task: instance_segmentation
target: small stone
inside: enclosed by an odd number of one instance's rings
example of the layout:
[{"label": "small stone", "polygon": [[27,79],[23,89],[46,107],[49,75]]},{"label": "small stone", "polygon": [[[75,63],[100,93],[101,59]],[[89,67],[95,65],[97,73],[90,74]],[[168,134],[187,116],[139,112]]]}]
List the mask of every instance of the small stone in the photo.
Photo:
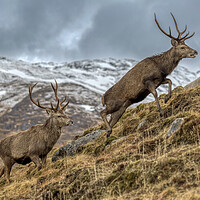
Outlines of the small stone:
[{"label": "small stone", "polygon": [[146,122],[146,120],[144,120],[138,125],[138,129],[142,127]]},{"label": "small stone", "polygon": [[179,130],[180,130],[181,127],[184,122],[184,118],[178,118],[174,120],[167,134],[167,138],[171,136],[173,134]]}]

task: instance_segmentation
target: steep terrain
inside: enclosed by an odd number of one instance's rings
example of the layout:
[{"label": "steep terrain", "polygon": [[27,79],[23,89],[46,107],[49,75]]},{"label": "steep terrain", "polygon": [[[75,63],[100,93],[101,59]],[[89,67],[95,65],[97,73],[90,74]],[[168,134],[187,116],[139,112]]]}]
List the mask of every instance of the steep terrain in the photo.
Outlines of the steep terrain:
[{"label": "steep terrain", "polygon": [[[51,162],[51,158],[57,150],[56,147],[49,156],[47,167],[38,172],[32,163],[26,166],[16,165],[12,172],[11,181],[10,185],[7,184],[5,178],[0,178],[0,199],[63,199],[78,200],[95,199],[114,200],[118,199],[123,200],[163,200],[180,199],[195,200],[200,199],[200,111],[200,86],[187,90],[182,87],[178,87],[173,90],[172,97],[167,104],[164,104],[164,94],[159,97],[165,116],[161,118],[155,102],[143,103],[134,108],[128,109],[114,128],[111,136],[108,140],[104,131],[95,141],[84,145],[77,149],[76,155],[72,156],[68,156],[53,163]],[[103,124],[96,126],[84,131],[82,137],[96,130],[100,130],[105,128]],[[170,132],[173,122],[179,119],[183,120],[180,127]]]},{"label": "steep terrain", "polygon": [[[98,123],[100,119],[99,112],[101,108],[101,95],[116,82],[131,68],[138,62],[130,59],[117,60],[112,58],[100,60],[86,60],[69,63],[55,63],[51,62],[47,63],[30,63],[19,60],[18,61],[9,59],[1,56],[0,61],[0,139],[11,133],[26,129],[33,125],[44,122],[47,117],[45,112],[33,106],[28,97],[28,86],[36,82],[40,82],[35,90],[35,98],[39,97],[40,101],[46,105],[48,105],[51,100],[53,102],[54,96],[49,83],[54,81],[55,78],[59,84],[59,98],[67,95],[70,101],[67,111],[74,121],[74,126],[64,129],[62,136],[58,143],[62,143],[76,135],[80,134],[85,129]],[[180,85],[184,86],[193,80],[198,76],[184,67],[178,66],[178,68],[172,73],[171,78],[173,82],[173,87]],[[158,88],[159,94],[167,91],[166,85]],[[144,101],[149,101],[153,99],[151,95]]]}]

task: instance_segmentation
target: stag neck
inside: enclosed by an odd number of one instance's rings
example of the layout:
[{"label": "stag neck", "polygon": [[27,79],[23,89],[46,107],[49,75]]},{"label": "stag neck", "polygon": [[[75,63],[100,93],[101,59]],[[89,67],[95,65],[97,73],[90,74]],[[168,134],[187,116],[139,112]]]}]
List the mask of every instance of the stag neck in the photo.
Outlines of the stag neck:
[{"label": "stag neck", "polygon": [[176,54],[175,47],[170,48],[168,51],[167,50],[164,54],[163,52],[165,59],[164,61],[161,65],[161,67],[165,74],[167,75],[171,74],[171,72],[175,69],[182,58]]},{"label": "stag neck", "polygon": [[167,51],[162,53],[162,54],[150,57],[150,59],[156,63],[156,64],[160,69],[163,75],[167,76],[168,75],[176,68],[178,64],[181,59],[181,58],[176,55],[174,47],[171,48]]},{"label": "stag neck", "polygon": [[51,117],[47,119],[44,125],[44,128],[45,126],[48,130],[49,129],[53,132],[58,132],[56,131],[61,132],[61,128],[63,128],[59,126],[58,123],[57,124],[55,119],[52,118],[54,117]]}]

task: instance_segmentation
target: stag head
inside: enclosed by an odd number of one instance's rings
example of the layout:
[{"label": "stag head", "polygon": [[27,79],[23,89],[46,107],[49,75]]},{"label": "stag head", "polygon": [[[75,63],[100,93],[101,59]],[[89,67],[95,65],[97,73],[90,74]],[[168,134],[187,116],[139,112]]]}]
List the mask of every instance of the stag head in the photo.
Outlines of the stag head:
[{"label": "stag head", "polygon": [[51,82],[51,86],[54,92],[56,100],[57,100],[57,105],[54,107],[52,103],[51,104],[50,103],[51,107],[43,106],[40,104],[39,100],[35,101],[32,96],[32,92],[33,88],[37,85],[37,83],[32,86],[29,87],[29,93],[31,101],[38,107],[46,110],[47,114],[50,115],[50,119],[52,120],[53,124],[54,124],[60,127],[72,125],[73,123],[73,122],[64,112],[66,108],[69,103],[69,101],[64,105],[62,107],[62,105],[66,100],[67,98],[65,97],[61,102],[60,99],[58,97],[57,93],[58,89],[58,85],[56,81],[55,80],[56,86],[55,88]]},{"label": "stag head", "polygon": [[195,31],[193,34],[189,35],[190,34],[189,32],[183,36],[187,29],[187,25],[186,25],[184,30],[181,32],[178,27],[176,20],[172,13],[171,14],[172,17],[174,21],[176,29],[178,33],[178,35],[179,36],[175,37],[171,35],[171,29],[169,25],[169,34],[164,31],[160,26],[157,20],[156,15],[154,12],[155,20],[155,21],[159,29],[167,36],[171,38],[171,43],[173,47],[175,55],[176,56],[180,58],[180,59],[185,58],[195,58],[195,57],[198,53],[198,52],[187,45],[185,44],[185,40],[186,40],[192,37],[195,33]]}]

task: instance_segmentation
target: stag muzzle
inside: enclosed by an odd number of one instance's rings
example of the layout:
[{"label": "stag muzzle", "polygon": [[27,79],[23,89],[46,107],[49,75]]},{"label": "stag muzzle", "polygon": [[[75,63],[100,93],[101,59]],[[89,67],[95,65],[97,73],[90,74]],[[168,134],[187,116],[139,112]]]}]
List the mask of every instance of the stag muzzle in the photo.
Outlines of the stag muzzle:
[{"label": "stag muzzle", "polygon": [[198,55],[198,53],[195,49],[194,56]]},{"label": "stag muzzle", "polygon": [[195,58],[196,56],[197,54],[198,56],[198,52],[196,50],[192,50],[194,51],[188,55],[190,56],[187,57],[191,58]]}]

